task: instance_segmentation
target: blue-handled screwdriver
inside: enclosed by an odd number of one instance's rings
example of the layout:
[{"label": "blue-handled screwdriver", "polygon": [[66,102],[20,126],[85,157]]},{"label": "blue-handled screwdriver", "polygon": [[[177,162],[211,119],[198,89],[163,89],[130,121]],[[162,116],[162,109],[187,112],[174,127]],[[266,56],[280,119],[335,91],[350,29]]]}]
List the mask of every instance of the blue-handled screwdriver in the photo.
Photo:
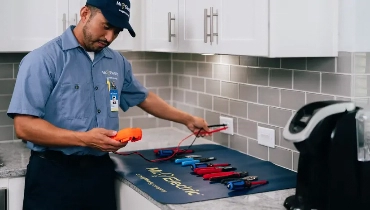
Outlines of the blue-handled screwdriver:
[{"label": "blue-handled screwdriver", "polygon": [[230,190],[241,190],[251,188],[252,186],[259,185],[263,185],[268,183],[269,182],[265,180],[257,181],[249,181],[240,179],[238,180],[231,181],[227,183],[227,188]]},{"label": "blue-handled screwdriver", "polygon": [[214,157],[211,157],[207,158],[203,158],[192,160],[190,160],[182,162],[182,166],[189,166],[189,165],[191,166],[195,163],[206,162],[216,160],[216,158]]}]

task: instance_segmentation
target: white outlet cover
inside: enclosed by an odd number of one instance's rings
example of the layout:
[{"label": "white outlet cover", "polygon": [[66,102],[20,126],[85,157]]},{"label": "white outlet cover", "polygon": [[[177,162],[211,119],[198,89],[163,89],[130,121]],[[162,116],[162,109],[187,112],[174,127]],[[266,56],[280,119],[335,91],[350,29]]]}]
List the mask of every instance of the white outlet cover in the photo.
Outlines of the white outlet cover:
[{"label": "white outlet cover", "polygon": [[228,127],[226,130],[222,130],[221,133],[229,134],[230,135],[234,135],[233,130],[233,118],[225,117],[224,116],[220,116],[220,124],[227,124],[227,128]]},{"label": "white outlet cover", "polygon": [[270,129],[263,127],[258,126],[257,132],[257,136],[258,144],[266,146],[273,148],[275,148],[275,131],[274,129]]}]

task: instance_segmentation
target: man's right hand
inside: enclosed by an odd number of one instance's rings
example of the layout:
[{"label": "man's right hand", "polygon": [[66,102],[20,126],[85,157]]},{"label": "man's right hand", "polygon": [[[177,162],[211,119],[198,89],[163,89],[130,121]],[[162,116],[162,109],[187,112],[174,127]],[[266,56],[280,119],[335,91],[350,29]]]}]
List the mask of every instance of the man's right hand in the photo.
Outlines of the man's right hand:
[{"label": "man's right hand", "polygon": [[78,137],[83,143],[85,146],[94,148],[102,151],[109,152],[114,152],[127,145],[127,142],[123,143],[120,142],[110,138],[111,136],[115,136],[117,132],[118,131],[109,130],[102,128],[94,128],[87,132],[81,133],[82,134]]}]

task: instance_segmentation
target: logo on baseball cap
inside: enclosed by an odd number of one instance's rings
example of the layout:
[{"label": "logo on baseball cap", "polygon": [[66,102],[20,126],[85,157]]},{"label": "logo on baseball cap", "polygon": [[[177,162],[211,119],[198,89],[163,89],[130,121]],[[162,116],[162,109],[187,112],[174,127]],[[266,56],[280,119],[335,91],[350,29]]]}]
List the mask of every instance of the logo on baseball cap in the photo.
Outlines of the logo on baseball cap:
[{"label": "logo on baseball cap", "polygon": [[101,11],[103,15],[112,26],[123,29],[127,29],[132,37],[135,37],[136,35],[134,31],[129,22],[131,5],[129,0],[87,0],[86,4],[93,6],[101,10]]}]

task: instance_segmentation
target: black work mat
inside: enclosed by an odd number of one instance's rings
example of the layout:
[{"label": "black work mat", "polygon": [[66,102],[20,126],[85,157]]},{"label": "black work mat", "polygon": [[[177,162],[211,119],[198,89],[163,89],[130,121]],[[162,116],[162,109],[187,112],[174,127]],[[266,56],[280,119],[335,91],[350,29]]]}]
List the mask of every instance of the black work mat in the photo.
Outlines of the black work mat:
[{"label": "black work mat", "polygon": [[[237,168],[237,172],[247,171],[251,176],[258,176],[258,180],[268,180],[268,184],[245,190],[239,191],[234,191],[227,189],[226,185],[219,183],[211,183],[199,176],[193,175],[190,166],[181,167],[181,164],[177,164],[170,160],[154,163],[146,161],[136,154],[125,156],[115,154],[111,154],[112,159],[116,165],[116,172],[159,203],[168,204],[180,204],[230,197],[272,191],[295,188],[296,184],[296,173],[290,170],[277,166],[270,162],[261,160],[231,149],[219,145],[208,144],[204,145],[193,145],[192,148],[195,152],[192,154],[198,154],[204,157],[216,157],[216,160],[210,163],[228,163]],[[139,152],[147,158],[152,159],[156,159],[153,150],[143,150]],[[185,150],[188,147],[180,147]]]}]

